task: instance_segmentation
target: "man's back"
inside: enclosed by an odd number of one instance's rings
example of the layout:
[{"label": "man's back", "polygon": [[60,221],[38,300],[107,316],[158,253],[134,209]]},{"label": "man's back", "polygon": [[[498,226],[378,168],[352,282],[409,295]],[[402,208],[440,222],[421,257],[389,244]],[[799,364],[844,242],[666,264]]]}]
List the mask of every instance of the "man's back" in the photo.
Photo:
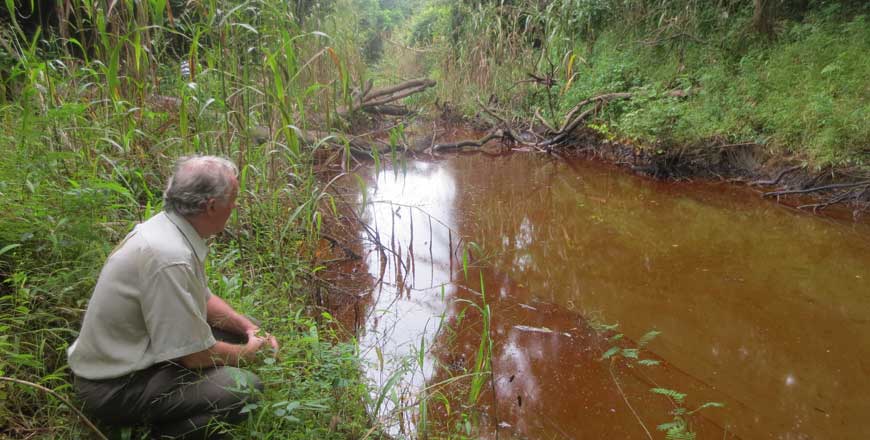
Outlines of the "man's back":
[{"label": "man's back", "polygon": [[146,368],[158,362],[169,360],[205,349],[215,343],[205,319],[208,293],[203,272],[203,263],[207,249],[204,242],[183,218],[162,212],[135,228],[116,248],[109,257],[101,273],[88,307],[79,338],[69,349],[69,364],[77,376],[89,379],[107,379],[117,377]]}]

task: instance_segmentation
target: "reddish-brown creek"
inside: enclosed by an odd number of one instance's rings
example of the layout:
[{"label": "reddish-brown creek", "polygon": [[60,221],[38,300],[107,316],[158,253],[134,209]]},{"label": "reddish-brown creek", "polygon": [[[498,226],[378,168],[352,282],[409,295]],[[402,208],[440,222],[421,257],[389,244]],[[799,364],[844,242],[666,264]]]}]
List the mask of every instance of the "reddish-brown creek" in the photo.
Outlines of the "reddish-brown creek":
[{"label": "reddish-brown creek", "polygon": [[[640,439],[665,437],[655,426],[671,420],[675,402],[648,390],[657,386],[688,394],[683,406],[690,410],[706,402],[721,402],[724,408],[707,408],[688,418],[700,438],[861,439],[870,437],[870,264],[870,226],[798,213],[733,185],[709,183],[665,183],[631,175],[610,166],[583,160],[559,160],[539,154],[513,154],[504,156],[460,155],[433,161],[408,160],[401,166],[363,170],[366,231],[359,234],[370,242],[364,257],[374,287],[367,302],[358,306],[359,338],[367,375],[376,388],[388,390],[372,401],[388,430],[398,433],[420,427],[419,397],[429,396],[427,426],[451,429],[463,413],[477,412],[475,437],[540,439],[601,438]],[[466,408],[470,377],[481,338],[481,316],[469,302],[482,305],[484,299],[490,310],[492,384],[487,382],[476,405]],[[640,352],[640,358],[660,361],[658,366],[600,359],[611,346],[634,347],[649,330],[662,332]],[[415,408],[407,418],[386,415],[404,404]],[[618,324],[615,330],[601,332],[601,324]]]}]

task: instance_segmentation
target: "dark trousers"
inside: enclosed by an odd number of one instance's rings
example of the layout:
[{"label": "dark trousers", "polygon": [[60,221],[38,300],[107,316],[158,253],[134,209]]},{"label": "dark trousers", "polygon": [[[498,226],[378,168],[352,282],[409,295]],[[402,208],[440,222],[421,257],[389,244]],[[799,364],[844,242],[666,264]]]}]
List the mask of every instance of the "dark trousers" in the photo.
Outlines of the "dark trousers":
[{"label": "dark trousers", "polygon": [[[104,423],[121,426],[149,424],[153,438],[210,439],[221,438],[218,425],[211,422],[238,423],[247,415],[240,412],[245,405],[256,401],[256,390],[262,390],[262,383],[256,375],[243,369],[221,366],[198,370],[190,370],[171,362],[164,362],[119,378],[104,380],[91,380],[75,377],[75,386],[79,400],[83,402],[85,411]],[[246,343],[246,336],[228,333],[218,329],[212,329],[216,339],[232,343]]]}]

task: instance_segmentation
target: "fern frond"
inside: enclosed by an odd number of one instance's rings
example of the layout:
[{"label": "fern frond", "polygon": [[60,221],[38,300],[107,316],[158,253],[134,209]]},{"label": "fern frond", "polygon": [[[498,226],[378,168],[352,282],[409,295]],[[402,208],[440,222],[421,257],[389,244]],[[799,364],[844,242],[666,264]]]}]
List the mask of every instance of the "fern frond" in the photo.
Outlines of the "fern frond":
[{"label": "fern frond", "polygon": [[717,408],[721,408],[725,406],[725,404],[720,402],[706,402],[695,409],[689,412],[688,413],[688,414],[692,414],[703,409],[713,407]]},{"label": "fern frond", "polygon": [[605,352],[602,356],[601,358],[602,360],[610,358],[618,353],[622,350],[620,347],[612,347]]},{"label": "fern frond", "polygon": [[664,388],[651,388],[650,392],[657,394],[663,395],[671,398],[677,402],[681,404],[684,398],[685,400],[686,394],[682,393],[672,390]]},{"label": "fern frond", "polygon": [[624,348],[626,349],[622,349],[622,355],[627,358],[638,359],[638,355],[639,351],[638,349],[632,349]]}]

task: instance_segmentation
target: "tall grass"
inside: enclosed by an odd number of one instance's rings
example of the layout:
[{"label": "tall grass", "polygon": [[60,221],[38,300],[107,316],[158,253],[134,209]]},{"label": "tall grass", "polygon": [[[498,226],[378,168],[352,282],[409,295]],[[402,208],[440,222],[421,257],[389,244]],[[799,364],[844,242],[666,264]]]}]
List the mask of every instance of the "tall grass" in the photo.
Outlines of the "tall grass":
[{"label": "tall grass", "polygon": [[[368,422],[362,404],[366,390],[359,380],[356,347],[350,342],[341,342],[304,311],[308,293],[305,281],[316,270],[314,252],[323,217],[335,211],[324,184],[316,178],[315,147],[303,145],[298,134],[316,122],[321,125],[347,94],[347,80],[363,69],[352,34],[335,35],[341,24],[328,21],[328,11],[309,16],[304,26],[293,3],[266,0],[237,3],[215,0],[192,4],[170,16],[168,0],[145,2],[66,2],[69,16],[59,29],[28,35],[23,31],[3,32],[0,105],[0,192],[4,205],[0,220],[0,375],[36,383],[70,398],[71,382],[64,349],[75,339],[86,304],[101,266],[112,247],[134,226],[162,209],[161,191],[174,159],[183,154],[218,154],[230,157],[240,165],[240,205],[225,234],[216,239],[208,269],[212,289],[244,312],[257,317],[283,342],[281,356],[258,369],[268,388],[251,421],[235,430],[238,438],[343,438],[360,434]],[[0,384],[0,432],[11,437],[81,438],[85,429],[71,409],[35,388],[4,382]],[[253,129],[270,133],[265,142],[254,140]],[[182,61],[188,62],[190,72],[181,72]]]},{"label": "tall grass", "polygon": [[[645,1],[641,2],[558,0],[544,6],[530,1],[457,3],[432,0],[412,25],[409,42],[429,45],[433,73],[438,76],[441,98],[455,101],[464,112],[476,113],[475,95],[528,120],[537,109],[547,118],[557,119],[583,99],[608,92],[634,92],[635,99],[609,104],[593,123],[606,127],[608,132],[644,145],[694,147],[748,142],[763,145],[773,153],[794,152],[819,165],[858,165],[867,168],[868,158],[864,140],[870,135],[867,122],[870,103],[864,83],[870,74],[870,62],[858,55],[868,51],[867,2],[812,2],[779,4],[772,39],[754,31],[752,2]],[[682,98],[667,97],[667,90],[685,90],[690,96]],[[551,80],[549,85],[531,81],[528,73]]]}]

